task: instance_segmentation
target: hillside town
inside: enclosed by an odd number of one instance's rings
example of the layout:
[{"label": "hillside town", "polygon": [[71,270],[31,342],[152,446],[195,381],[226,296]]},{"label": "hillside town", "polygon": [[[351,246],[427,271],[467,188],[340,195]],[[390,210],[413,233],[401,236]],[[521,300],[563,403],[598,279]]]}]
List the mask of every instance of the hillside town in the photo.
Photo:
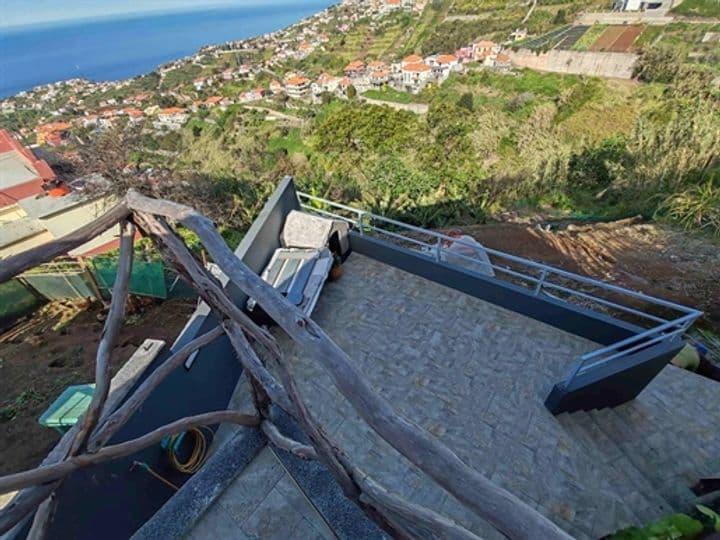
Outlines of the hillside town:
[{"label": "hillside town", "polygon": [[[329,40],[327,27],[340,34],[346,33],[360,20],[380,21],[399,12],[421,12],[427,2],[422,0],[344,0],[340,8],[325,10],[283,30],[248,40],[204,47],[191,57],[175,61],[157,68],[160,92],[145,91],[126,96],[126,89],[133,87],[133,80],[98,82],[77,79],[45,85],[0,101],[0,115],[21,115],[27,112],[35,113],[37,124],[32,129],[24,126],[16,131],[22,139],[42,146],[61,147],[75,127],[90,131],[106,130],[120,123],[131,126],[142,123],[147,128],[160,132],[179,130],[194,113],[216,108],[224,110],[233,105],[247,104],[278,96],[318,104],[324,95],[347,99],[348,95],[386,88],[417,95],[429,85],[440,85],[453,73],[462,73],[469,65],[502,71],[512,70],[512,63],[502,44],[487,40],[480,40],[453,51],[441,51],[424,57],[414,54],[395,59],[353,60],[337,73],[322,72],[316,78],[299,71],[285,70],[288,62],[303,60],[314,51],[322,50]],[[203,67],[203,74],[193,78],[190,85],[180,84],[163,90],[163,82],[172,79],[174,74],[194,66]],[[257,57],[262,50],[261,59],[241,63],[232,67],[206,67],[221,65],[223,59],[231,57]],[[240,84],[244,89],[231,97],[223,92],[226,86]]]}]

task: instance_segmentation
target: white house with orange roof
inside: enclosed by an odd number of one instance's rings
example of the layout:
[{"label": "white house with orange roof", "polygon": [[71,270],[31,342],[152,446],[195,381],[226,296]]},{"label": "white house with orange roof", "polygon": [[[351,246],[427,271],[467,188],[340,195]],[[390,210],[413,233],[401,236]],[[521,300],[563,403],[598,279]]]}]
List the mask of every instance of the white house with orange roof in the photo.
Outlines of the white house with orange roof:
[{"label": "white house with orange roof", "polygon": [[311,82],[307,77],[300,75],[296,75],[289,78],[285,81],[285,88],[288,95],[293,98],[300,99],[306,97],[310,89]]},{"label": "white house with orange roof", "polygon": [[349,63],[344,69],[344,73],[347,77],[354,78],[364,75],[366,71],[366,66],[363,61],[358,59]]},{"label": "white house with orange roof", "polygon": [[407,65],[411,64],[415,64],[423,62],[424,60],[422,57],[416,54],[412,54],[402,59],[401,63],[401,68],[403,68]]},{"label": "white house with orange roof", "polygon": [[336,91],[340,82],[340,78],[329,74],[324,71],[311,86],[314,95],[319,95],[324,92],[328,92],[332,93]]},{"label": "white house with orange roof", "polygon": [[177,107],[172,107],[161,109],[157,112],[156,120],[153,122],[153,126],[157,129],[162,129],[177,130],[181,128],[188,119],[188,114],[183,108]]},{"label": "white house with orange roof", "polygon": [[489,56],[497,53],[501,50],[501,46],[494,42],[489,40],[482,40],[473,44],[472,48],[473,50],[473,58],[478,61],[483,61]]},{"label": "white house with orange roof", "polygon": [[438,55],[428,58],[427,63],[431,66],[434,78],[441,82],[447,79],[452,71],[459,71],[461,66],[458,57],[452,54],[444,54],[442,55]]},{"label": "white house with orange roof", "polygon": [[405,63],[402,68],[402,84],[414,93],[418,92],[431,80],[433,76],[431,67],[421,59],[421,61],[412,63]]}]

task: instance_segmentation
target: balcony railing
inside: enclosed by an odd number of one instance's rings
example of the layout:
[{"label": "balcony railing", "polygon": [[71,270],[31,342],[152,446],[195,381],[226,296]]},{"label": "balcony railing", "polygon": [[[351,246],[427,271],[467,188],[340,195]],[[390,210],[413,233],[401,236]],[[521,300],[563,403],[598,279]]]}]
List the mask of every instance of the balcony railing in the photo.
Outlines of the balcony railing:
[{"label": "balcony railing", "polygon": [[608,315],[647,329],[635,335],[581,356],[571,369],[564,381],[566,389],[576,378],[652,345],[679,339],[703,312],[649,295],[486,247],[481,248],[489,258],[489,263],[472,256],[447,249],[454,245],[463,245],[466,253],[480,250],[476,244],[471,244],[453,236],[411,225],[366,211],[303,193],[298,193],[300,205],[306,211],[347,222],[359,235],[369,234],[417,251],[432,260],[447,262],[446,256],[451,254],[452,259],[465,260],[475,266],[491,267],[497,279],[522,286],[535,296],[555,299]]}]

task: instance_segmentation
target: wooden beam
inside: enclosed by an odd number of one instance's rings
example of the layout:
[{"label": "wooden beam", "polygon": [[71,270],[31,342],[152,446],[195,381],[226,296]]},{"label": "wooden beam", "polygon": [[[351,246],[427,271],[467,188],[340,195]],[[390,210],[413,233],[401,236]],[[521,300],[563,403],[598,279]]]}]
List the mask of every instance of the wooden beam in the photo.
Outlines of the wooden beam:
[{"label": "wooden beam", "polygon": [[191,354],[210,343],[223,334],[223,329],[219,326],[194,339],[168,358],[150,374],[124,404],[109,416],[103,423],[98,426],[91,436],[88,445],[88,450],[94,452],[106,444],[115,433],[126,423],[149,396],[166,377],[181,365]]},{"label": "wooden beam", "polygon": [[29,269],[51,260],[58,256],[65,254],[93,239],[127,217],[130,213],[126,203],[122,201],[100,217],[69,234],[60,238],[28,250],[0,261],[0,283],[5,281]]},{"label": "wooden beam", "polygon": [[220,285],[200,264],[193,256],[182,241],[167,224],[146,213],[135,213],[134,219],[145,233],[155,241],[168,260],[181,274],[185,275],[188,281],[211,308],[223,327],[238,355],[238,359],[248,371],[263,387],[270,397],[272,401],[292,415],[294,411],[285,391],[261,362],[243,334],[243,330],[265,348],[279,354],[278,346],[273,337],[253,323],[246,314],[231,301]]},{"label": "wooden beam", "polygon": [[111,304],[104,326],[96,356],[95,379],[95,387],[92,399],[81,421],[81,426],[70,449],[69,455],[74,455],[84,448],[87,440],[100,418],[109,393],[111,381],[110,368],[110,357],[116,345],[123,322],[126,304],[134,254],[133,250],[135,229],[134,225],[123,222],[120,226],[121,238],[119,260],[116,276],[112,291]]},{"label": "wooden beam", "polygon": [[304,351],[308,356],[320,362],[330,374],[335,384],[359,415],[389,444],[459,500],[489,522],[502,533],[512,538],[533,540],[540,537],[548,539],[571,539],[569,535],[547,518],[506,490],[496,485],[465,463],[450,449],[423,429],[396,413],[390,403],[375,392],[350,358],[318,325],[290,303],[235,256],[209,220],[190,207],[167,201],[150,199],[132,190],[127,195],[128,206],[135,211],[156,214],[179,222],[197,234],[214,261],[241,290],[256,300],[265,311]]},{"label": "wooden beam", "polygon": [[261,419],[257,416],[243,414],[236,411],[224,410],[206,413],[181,419],[161,427],[136,439],[103,448],[96,453],[72,456],[62,462],[17,473],[0,477],[0,493],[5,493],[31,486],[59,480],[81,468],[101,463],[130,455],[159,442],[165,437],[187,431],[197,427],[222,423],[231,423],[249,427],[258,427]]},{"label": "wooden beam", "polygon": [[317,460],[317,453],[313,447],[301,443],[282,434],[277,426],[269,420],[263,420],[260,426],[261,429],[271,443],[277,447],[305,460]]}]

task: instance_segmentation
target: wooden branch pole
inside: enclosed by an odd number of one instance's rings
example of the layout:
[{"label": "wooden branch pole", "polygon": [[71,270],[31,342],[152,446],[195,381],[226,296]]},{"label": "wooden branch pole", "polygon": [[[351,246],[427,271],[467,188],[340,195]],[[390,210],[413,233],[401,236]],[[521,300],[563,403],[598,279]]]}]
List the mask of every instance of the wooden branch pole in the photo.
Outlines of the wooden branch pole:
[{"label": "wooden branch pole", "polygon": [[496,485],[461,460],[453,451],[419,427],[396,413],[390,404],[375,392],[345,352],[327,336],[322,329],[241,262],[233,253],[208,219],[189,207],[170,202],[150,199],[132,190],[127,195],[128,206],[135,211],[160,215],[181,223],[197,234],[213,259],[234,284],[255,300],[302,348],[309,357],[317,359],[331,375],[337,387],[358,413],[383,439],[463,503],[489,522],[502,533],[512,538],[532,540],[539,537],[547,539],[570,539],[571,537],[551,521],[509,492]]},{"label": "wooden branch pole", "polygon": [[305,460],[314,460],[318,458],[317,453],[313,447],[301,443],[282,434],[277,426],[269,420],[263,420],[260,427],[262,431],[271,443],[277,447]]},{"label": "wooden branch pole", "polygon": [[194,339],[172,355],[150,374],[122,406],[110,415],[103,423],[99,424],[91,436],[88,445],[88,450],[92,452],[96,451],[107,443],[110,439],[131,417],[161,382],[176,369],[181,366],[186,359],[196,351],[210,343],[223,334],[223,329],[219,326]]},{"label": "wooden branch pole", "polygon": [[244,330],[267,349],[272,350],[279,354],[278,346],[274,339],[250,320],[248,316],[231,301],[217,282],[200,264],[192,255],[182,241],[168,226],[152,216],[144,213],[135,213],[134,219],[143,232],[158,243],[177,270],[184,275],[211,308],[222,325],[238,355],[239,360],[252,377],[259,381],[273,402],[292,415],[293,410],[284,388],[274,378],[261,362],[243,334]]},{"label": "wooden branch pole", "polygon": [[75,455],[85,446],[87,439],[95,427],[100,417],[109,392],[111,382],[110,367],[110,357],[119,336],[124,316],[133,261],[133,248],[135,229],[133,225],[122,222],[120,226],[121,234],[119,261],[115,280],[112,291],[111,304],[105,323],[96,355],[95,386],[93,396],[86,412],[83,416],[81,427],[70,449],[70,455]]},{"label": "wooden branch pole", "polygon": [[413,537],[424,538],[441,538],[445,540],[480,540],[482,539],[453,521],[429,508],[410,502],[390,492],[370,477],[356,468],[353,476],[362,490],[360,497],[361,501],[374,507],[390,521],[413,531]]},{"label": "wooden branch pole", "polygon": [[29,269],[51,260],[58,256],[63,255],[79,247],[112,227],[129,215],[129,209],[123,201],[95,220],[81,227],[75,231],[61,238],[33,248],[0,261],[0,283],[5,281]]},{"label": "wooden branch pole", "polygon": [[62,462],[5,476],[0,478],[0,494],[9,492],[30,486],[54,481],[63,478],[81,468],[101,463],[133,454],[149,446],[159,443],[164,437],[184,432],[197,427],[222,423],[230,423],[248,427],[258,427],[261,419],[257,416],[243,414],[236,411],[222,410],[183,418],[159,428],[136,439],[103,448],[96,453],[72,456]]}]

